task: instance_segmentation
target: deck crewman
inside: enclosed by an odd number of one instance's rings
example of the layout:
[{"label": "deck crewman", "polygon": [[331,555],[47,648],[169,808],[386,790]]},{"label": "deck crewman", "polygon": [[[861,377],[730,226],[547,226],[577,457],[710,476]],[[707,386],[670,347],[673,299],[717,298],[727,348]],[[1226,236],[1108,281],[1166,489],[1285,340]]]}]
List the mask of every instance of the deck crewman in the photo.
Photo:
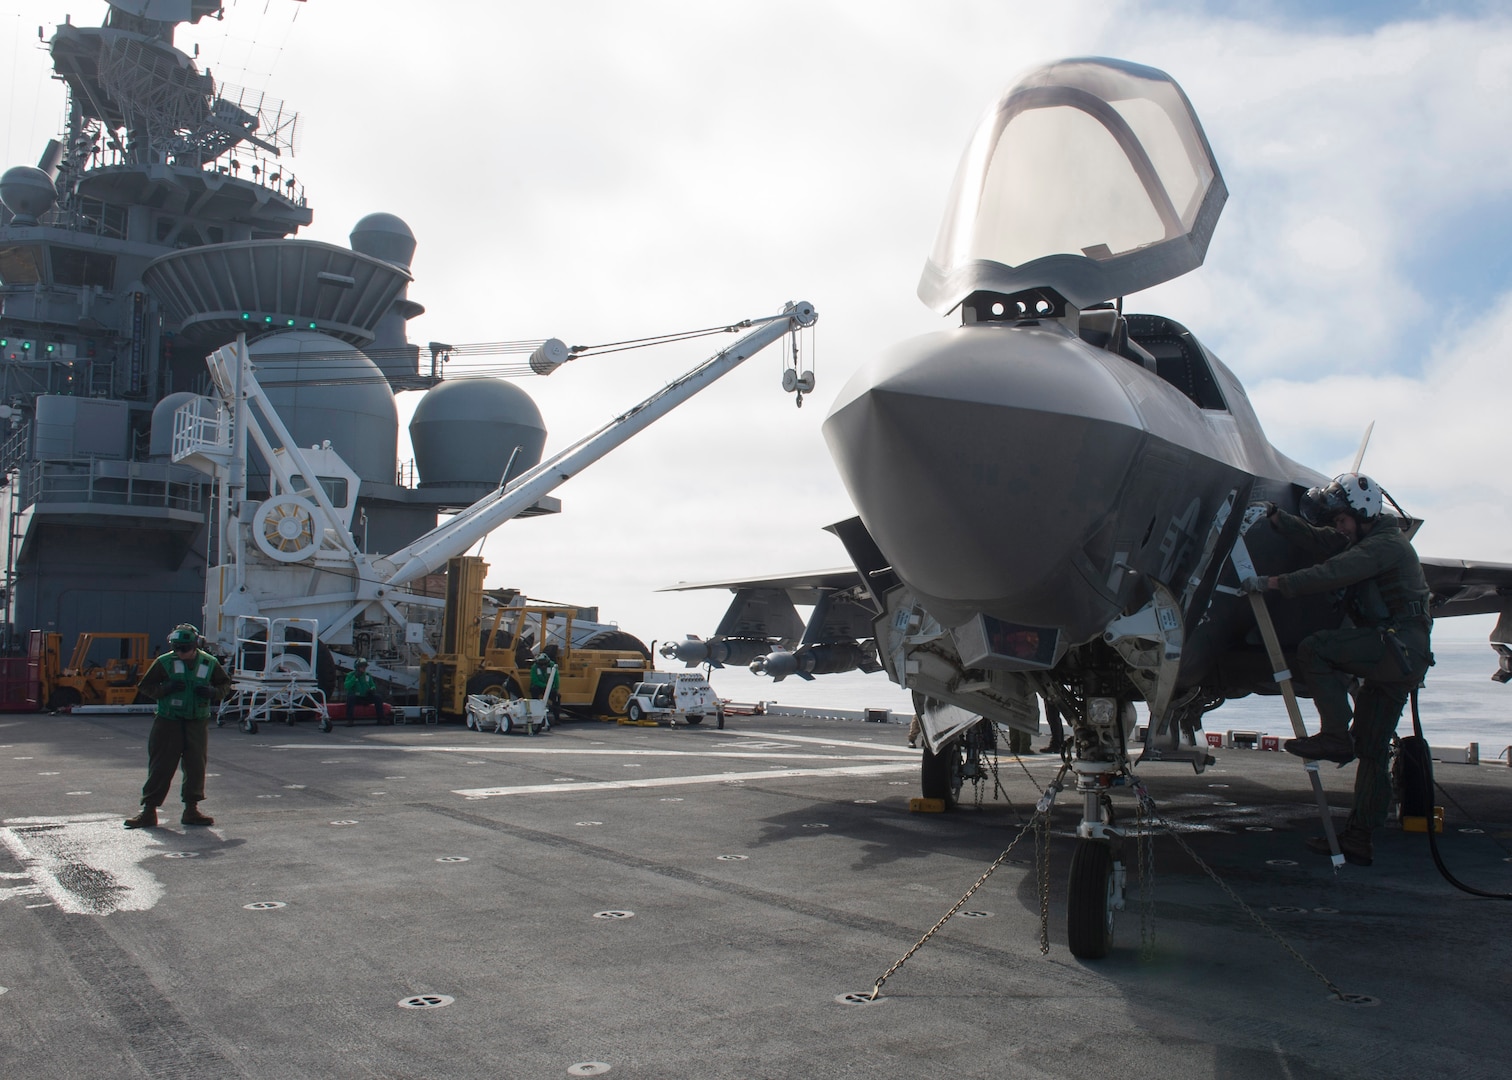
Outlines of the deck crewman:
[{"label": "deck crewman", "polygon": [[157,826],[157,809],[166,799],[180,765],[183,773],[181,792],[184,807],[181,824],[209,827],[214,819],[200,812],[197,805],[203,800],[208,754],[208,730],[212,703],[224,698],[233,683],[214,655],[200,649],[197,628],[182,623],[169,634],[170,651],[155,659],[137,688],[142,695],[156,700],[156,715],[148,739],[149,774],[141,795],[142,811],[123,823],[129,829]]},{"label": "deck crewman", "polygon": [[[1372,861],[1372,831],[1386,823],[1391,796],[1388,762],[1391,739],[1411,690],[1420,684],[1431,662],[1429,592],[1418,556],[1394,516],[1383,512],[1381,488],[1368,476],[1346,472],[1322,488],[1309,489],[1302,502],[1305,520],[1269,505],[1267,519],[1295,545],[1326,557],[1315,565],[1286,574],[1246,580],[1245,591],[1275,589],[1289,597],[1344,590],[1354,626],[1317,631],[1300,641],[1296,658],[1320,715],[1320,733],[1284,742],[1284,750],[1304,758],[1346,763],[1358,756],[1352,811],[1337,840],[1347,861],[1368,866]],[[1355,678],[1363,680],[1352,713],[1348,691]],[[1308,847],[1331,855],[1326,839],[1316,838]]]},{"label": "deck crewman", "polygon": [[356,707],[361,704],[369,704],[373,706],[375,722],[381,724],[384,720],[386,697],[368,670],[369,661],[365,658],[359,658],[355,661],[354,670],[346,675],[344,682],[344,692],[348,725],[354,724]]}]

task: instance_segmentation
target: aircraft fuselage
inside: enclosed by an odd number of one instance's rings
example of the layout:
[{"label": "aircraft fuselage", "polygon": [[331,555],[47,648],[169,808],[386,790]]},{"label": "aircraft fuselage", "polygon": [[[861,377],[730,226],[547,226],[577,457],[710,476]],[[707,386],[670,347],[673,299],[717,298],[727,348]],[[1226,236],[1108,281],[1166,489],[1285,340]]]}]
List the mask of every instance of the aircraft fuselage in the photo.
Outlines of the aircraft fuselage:
[{"label": "aircraft fuselage", "polygon": [[[1277,453],[1267,440],[1237,380],[1181,326],[1157,316],[1129,316],[1126,325],[1136,348],[1116,352],[1084,339],[1073,328],[1080,314],[1068,307],[1062,317],[970,322],[977,310],[989,314],[995,301],[983,296],[968,302],[967,325],[905,342],[859,373],[843,391],[824,424],[824,435],[858,513],[897,575],[942,626],[958,632],[982,614],[1002,626],[1056,634],[1054,653],[996,650],[981,666],[1033,669],[1058,661],[1069,649],[1100,637],[1111,620],[1146,603],[1156,581],[1179,593],[1198,567],[1214,515],[1234,491],[1294,507],[1299,491],[1323,478]],[[1204,628],[1208,636],[1243,632],[1244,619],[1224,619],[1222,598]],[[1256,562],[1276,566],[1287,558],[1257,538]],[[1192,635],[1193,656],[1213,657],[1219,650]]]}]

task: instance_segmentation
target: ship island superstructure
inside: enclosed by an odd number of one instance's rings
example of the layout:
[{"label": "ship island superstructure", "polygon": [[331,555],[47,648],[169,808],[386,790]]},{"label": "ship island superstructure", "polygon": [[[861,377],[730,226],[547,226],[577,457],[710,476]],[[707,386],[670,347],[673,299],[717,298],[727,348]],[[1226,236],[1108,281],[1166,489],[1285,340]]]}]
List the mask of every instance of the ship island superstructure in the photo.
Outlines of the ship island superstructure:
[{"label": "ship island superstructure", "polygon": [[[58,25],[47,46],[68,96],[67,129],[45,146],[36,164],[10,166],[0,178],[0,461],[7,528],[4,590],[6,643],[12,652],[30,628],[58,631],[67,639],[96,628],[161,634],[177,622],[198,620],[205,601],[207,551],[215,551],[212,477],[172,458],[174,414],[182,405],[211,393],[204,357],[245,334],[262,384],[297,445],[334,447],[359,480],[354,532],[365,551],[392,551],[434,527],[440,514],[466,506],[539,462],[547,434],[538,410],[525,391],[499,378],[441,381],[437,345],[426,356],[407,339],[406,323],[425,309],[407,297],[416,238],[401,218],[378,212],[358,220],[347,247],[295,238],[314,216],[289,162],[296,149],[299,116],[266,94],[220,83],[173,43],[176,28],[220,13],[221,4],[204,0],[112,0],[103,26]],[[414,466],[398,462],[397,390],[425,390],[409,426]],[[249,461],[248,498],[268,495],[267,466]],[[549,497],[535,511],[556,509]]]}]

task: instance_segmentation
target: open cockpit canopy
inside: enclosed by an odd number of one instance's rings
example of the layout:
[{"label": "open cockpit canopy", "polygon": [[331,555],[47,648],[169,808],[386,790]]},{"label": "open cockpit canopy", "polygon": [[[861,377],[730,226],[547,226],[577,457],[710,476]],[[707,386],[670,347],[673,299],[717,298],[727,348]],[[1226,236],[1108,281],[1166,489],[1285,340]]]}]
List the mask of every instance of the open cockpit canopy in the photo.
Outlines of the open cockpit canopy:
[{"label": "open cockpit canopy", "polygon": [[1090,58],[1060,61],[1032,71],[1008,89],[983,118],[960,163],[942,227],[918,287],[920,299],[943,315],[977,290],[1009,294],[1037,287],[1052,287],[1079,308],[1128,294],[1179,276],[1201,264],[1227,192],[1201,126],[1180,86],[1162,71],[1117,60]]}]

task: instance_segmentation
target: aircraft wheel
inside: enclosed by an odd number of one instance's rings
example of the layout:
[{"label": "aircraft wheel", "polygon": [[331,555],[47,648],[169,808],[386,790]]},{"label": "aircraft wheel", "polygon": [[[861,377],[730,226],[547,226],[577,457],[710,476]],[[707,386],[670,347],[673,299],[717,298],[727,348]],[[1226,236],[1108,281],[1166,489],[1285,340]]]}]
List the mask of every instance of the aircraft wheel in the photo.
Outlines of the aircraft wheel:
[{"label": "aircraft wheel", "polygon": [[637,722],[641,720],[644,714],[642,709],[639,703],[632,701],[627,708],[627,715],[629,720],[633,722]]},{"label": "aircraft wheel", "polygon": [[1067,932],[1070,951],[1079,959],[1100,959],[1106,957],[1111,949],[1113,936],[1115,889],[1114,861],[1111,846],[1105,841],[1083,838],[1078,843],[1071,864],[1068,885],[1068,909]]}]

